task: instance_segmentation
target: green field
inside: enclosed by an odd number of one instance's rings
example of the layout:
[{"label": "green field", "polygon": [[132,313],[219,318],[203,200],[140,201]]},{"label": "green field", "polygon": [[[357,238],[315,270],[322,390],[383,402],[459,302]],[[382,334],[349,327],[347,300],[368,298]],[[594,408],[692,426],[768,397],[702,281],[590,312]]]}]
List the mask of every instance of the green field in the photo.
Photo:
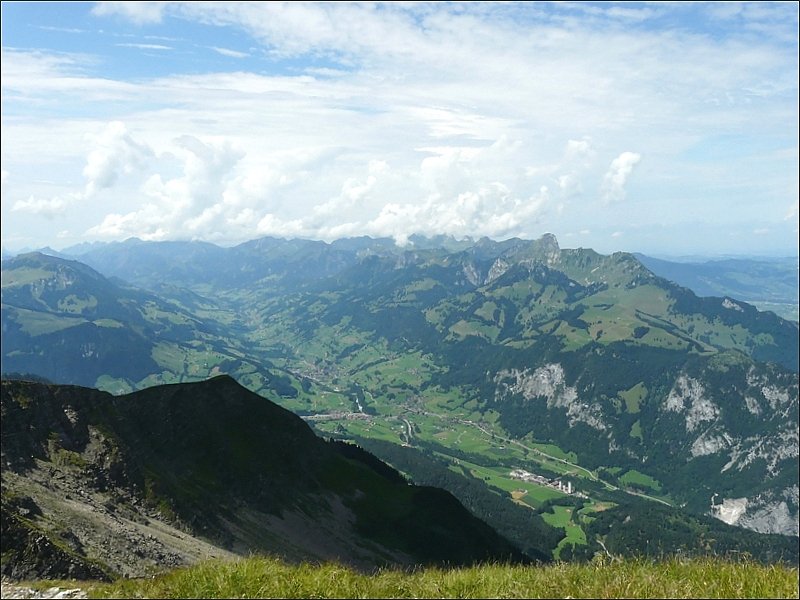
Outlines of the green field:
[{"label": "green field", "polygon": [[647,389],[642,382],[629,389],[618,394],[624,401],[628,413],[639,413],[641,403],[647,395]]},{"label": "green field", "polygon": [[22,331],[31,336],[43,335],[52,333],[72,327],[87,323],[85,319],[78,317],[64,317],[45,312],[33,311],[27,309],[15,308],[13,312],[18,312],[20,316],[16,319],[21,325]]},{"label": "green field", "polygon": [[[536,511],[546,502],[567,496],[552,488],[510,477],[511,468],[523,468],[535,474],[542,467],[548,472],[580,479],[595,480],[594,474],[574,466],[578,456],[555,445],[531,439],[511,441],[497,423],[499,415],[496,411],[476,412],[478,404],[473,400],[467,402],[456,388],[445,393],[435,388],[416,394],[426,373],[435,368],[430,358],[419,353],[396,353],[384,347],[361,345],[357,336],[342,336],[334,342],[323,336],[310,343],[320,357],[335,355],[330,349],[353,346],[334,368],[326,370],[327,383],[317,378],[317,388],[307,395],[281,401],[287,408],[309,410],[318,414],[358,412],[354,393],[343,388],[341,381],[357,381],[364,391],[365,401],[377,415],[358,418],[333,418],[313,421],[315,427],[325,435],[376,439],[407,445],[431,442],[437,444],[437,455],[446,459],[456,473],[466,472],[487,484],[508,494],[508,500],[526,505]],[[567,545],[587,543],[581,525],[591,518],[591,507],[581,511],[581,518],[570,520],[569,508],[557,506],[543,516],[551,526],[565,529],[565,535],[556,550],[556,557]],[[633,413],[646,392],[642,384],[627,391],[626,408]],[[648,480],[645,475],[631,472],[622,483],[657,486],[658,482]],[[481,457],[479,462],[465,459],[459,452]],[[330,329],[329,334],[342,333],[337,326]],[[337,391],[320,392],[322,385]],[[481,308],[485,314],[492,307],[485,304]],[[651,487],[657,493],[661,488]]]},{"label": "green field", "polygon": [[55,274],[50,270],[46,270],[41,268],[22,267],[11,270],[3,270],[2,272],[0,285],[3,287],[13,287],[22,286],[52,278]]},{"label": "green field", "polygon": [[585,545],[587,542],[585,533],[578,523],[572,520],[574,508],[565,506],[552,506],[549,512],[542,513],[543,519],[551,526],[565,529],[565,537],[559,543],[554,552],[554,557],[559,560],[562,549],[568,545]]},{"label": "green field", "polygon": [[661,492],[661,485],[658,481],[647,475],[632,469],[628,471],[619,478],[620,483],[625,484],[632,484],[651,489],[656,492]]}]

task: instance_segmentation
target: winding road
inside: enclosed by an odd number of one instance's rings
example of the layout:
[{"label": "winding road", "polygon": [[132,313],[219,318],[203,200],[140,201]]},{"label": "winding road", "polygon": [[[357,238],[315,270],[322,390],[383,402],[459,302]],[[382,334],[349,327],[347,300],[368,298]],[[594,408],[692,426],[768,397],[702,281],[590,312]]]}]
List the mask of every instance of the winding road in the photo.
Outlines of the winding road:
[{"label": "winding road", "polygon": [[585,473],[593,480],[604,485],[608,489],[615,491],[621,491],[661,503],[672,508],[673,505],[662,499],[638,492],[616,486],[599,478],[592,472],[587,469],[563,459],[548,454],[536,448],[532,448],[525,445],[519,441],[503,437],[486,429],[473,421],[467,420],[456,419],[457,422],[475,427],[485,434],[526,449],[554,461],[560,462]]}]

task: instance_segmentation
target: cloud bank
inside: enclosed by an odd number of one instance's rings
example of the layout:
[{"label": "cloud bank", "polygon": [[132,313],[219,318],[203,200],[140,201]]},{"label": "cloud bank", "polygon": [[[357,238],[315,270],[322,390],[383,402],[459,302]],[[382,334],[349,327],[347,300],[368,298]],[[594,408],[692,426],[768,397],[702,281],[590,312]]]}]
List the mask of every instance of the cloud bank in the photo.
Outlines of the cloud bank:
[{"label": "cloud bank", "polygon": [[[156,50],[166,68],[148,76],[145,63],[134,77],[111,68],[112,61],[91,47],[80,53],[56,48],[3,48],[2,85],[4,97],[3,190],[4,238],[23,238],[21,231],[76,242],[85,239],[197,239],[233,243],[261,235],[331,239],[348,235],[388,235],[403,243],[411,233],[535,237],[548,230],[599,247],[625,226],[624,240],[638,241],[633,233],[685,227],[681,219],[744,231],[768,227],[777,235],[796,229],[796,193],[786,181],[797,181],[797,135],[785,126],[797,122],[796,7],[737,5],[735,11],[709,5],[630,4],[624,6],[456,3],[112,3],[95,4],[83,32],[104,28],[119,51]],[[714,142],[723,134],[739,140],[736,152],[721,156]],[[182,23],[181,39],[166,35],[170,23]]]}]

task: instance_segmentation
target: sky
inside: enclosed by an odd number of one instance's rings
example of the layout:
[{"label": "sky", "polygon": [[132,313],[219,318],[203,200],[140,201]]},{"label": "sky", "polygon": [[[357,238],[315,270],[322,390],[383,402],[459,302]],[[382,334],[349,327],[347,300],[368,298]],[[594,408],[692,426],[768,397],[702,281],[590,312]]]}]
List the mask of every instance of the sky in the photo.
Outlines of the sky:
[{"label": "sky", "polygon": [[263,236],[331,240],[354,236],[391,237],[404,246],[411,234],[534,239],[549,231],[564,248],[589,247],[605,254],[620,250],[665,256],[798,255],[798,4],[794,2],[712,3],[374,2],[154,2],[46,3],[2,2],[2,247],[9,250],[50,246],[59,250],[85,241],[202,240],[227,246]]}]

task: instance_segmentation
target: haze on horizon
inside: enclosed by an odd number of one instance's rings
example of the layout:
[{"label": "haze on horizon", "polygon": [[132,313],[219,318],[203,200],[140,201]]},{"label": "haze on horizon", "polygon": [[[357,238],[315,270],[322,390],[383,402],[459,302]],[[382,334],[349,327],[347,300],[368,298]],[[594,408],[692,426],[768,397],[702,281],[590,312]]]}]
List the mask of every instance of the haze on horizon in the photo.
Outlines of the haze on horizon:
[{"label": "haze on horizon", "polygon": [[331,240],[352,236],[393,237],[402,245],[411,234],[534,239],[552,231],[563,247],[591,247],[600,252],[638,251],[655,255],[798,255],[798,4],[793,2],[713,3],[184,3],[176,2],[38,3],[2,2],[2,244],[4,248],[66,247],[85,241],[200,239],[225,246],[266,235]]}]

